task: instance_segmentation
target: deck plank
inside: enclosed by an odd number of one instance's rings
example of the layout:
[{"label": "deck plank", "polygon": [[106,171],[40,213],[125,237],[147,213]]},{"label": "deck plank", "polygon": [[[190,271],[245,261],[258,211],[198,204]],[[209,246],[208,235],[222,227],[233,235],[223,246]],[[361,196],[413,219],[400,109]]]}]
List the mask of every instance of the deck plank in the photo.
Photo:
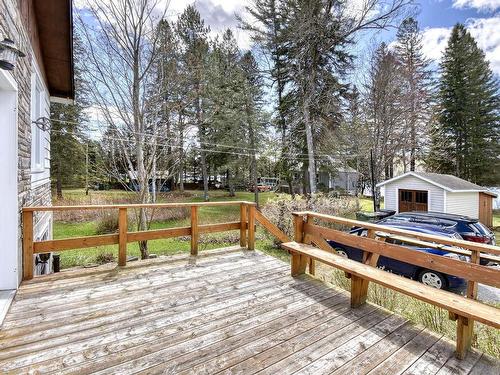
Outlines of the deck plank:
[{"label": "deck plank", "polygon": [[357,374],[361,375],[367,373],[391,355],[397,350],[418,335],[424,329],[421,327],[417,327],[411,324],[407,323],[396,330],[362,353],[340,367],[331,374],[334,375]]},{"label": "deck plank", "polygon": [[451,357],[454,355],[454,348],[446,338],[443,337],[435,343],[432,347],[405,371],[402,373],[405,375],[436,374],[447,361]]},{"label": "deck plank", "polygon": [[0,373],[19,374],[31,373],[84,374],[174,373],[179,374],[289,374],[294,373],[323,374],[419,374],[423,373],[456,374],[498,374],[499,362],[474,350],[463,362],[452,357],[453,345],[447,340],[371,304],[351,310],[348,293],[332,288],[308,276],[291,278],[289,264],[258,252],[233,248],[202,253],[199,258],[179,255],[160,261],[136,262],[119,269],[109,264],[92,270],[75,270],[23,283],[0,330]]}]

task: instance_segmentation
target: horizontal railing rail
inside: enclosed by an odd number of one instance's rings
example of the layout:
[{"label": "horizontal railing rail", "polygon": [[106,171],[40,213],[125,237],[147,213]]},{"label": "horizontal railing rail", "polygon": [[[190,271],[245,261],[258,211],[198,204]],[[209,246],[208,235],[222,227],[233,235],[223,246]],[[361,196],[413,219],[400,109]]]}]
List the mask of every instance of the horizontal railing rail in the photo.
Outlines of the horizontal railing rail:
[{"label": "horizontal railing rail", "polygon": [[[289,239],[278,227],[256,210],[256,203],[247,201],[217,201],[215,202],[192,202],[170,203],[141,204],[91,205],[61,206],[35,206],[23,208],[23,280],[33,279],[33,258],[35,254],[110,245],[118,245],[118,266],[125,266],[127,259],[127,244],[134,242],[172,238],[186,236],[191,236],[191,255],[196,256],[198,252],[199,234],[215,233],[240,229],[240,246],[253,250],[255,246],[255,226],[257,221],[267,230],[281,241],[288,241]],[[34,216],[36,212],[45,212],[80,211],[83,210],[118,210],[118,233],[37,241],[33,240],[33,228]],[[190,208],[190,226],[138,231],[128,231],[128,216],[129,210],[142,209],[168,209],[170,208]],[[240,206],[240,219],[236,221],[208,224],[198,224],[198,211],[200,207],[233,206]]]},{"label": "horizontal railing rail", "polygon": [[[133,242],[163,239],[185,236],[191,236],[191,255],[196,256],[198,252],[199,235],[240,229],[240,246],[253,250],[255,245],[255,226],[256,204],[248,201],[218,201],[216,202],[163,203],[151,204],[86,205],[68,206],[35,206],[23,208],[23,280],[33,279],[34,267],[33,268],[35,254],[110,245],[118,245],[118,266],[125,266],[127,261],[127,244]],[[50,211],[54,212],[88,210],[118,210],[118,232],[110,234],[37,241],[33,240],[33,230],[34,216],[36,212],[45,212]],[[131,209],[168,209],[170,208],[190,208],[190,226],[138,231],[128,231],[128,214]],[[240,206],[240,220],[228,222],[209,224],[198,224],[198,211],[200,207],[213,207],[215,206]]]},{"label": "horizontal railing rail", "polygon": [[[351,303],[354,308],[366,301],[369,281],[373,281],[392,289],[402,292],[448,310],[452,320],[457,320],[457,356],[462,359],[471,344],[474,320],[500,328],[499,309],[477,302],[478,283],[500,288],[500,269],[480,264],[480,260],[499,261],[500,247],[427,234],[308,211],[293,213],[294,217],[295,242],[282,245],[290,250],[297,249],[295,244],[304,245],[303,254],[311,254],[306,260],[309,264],[309,273],[315,274],[314,256],[319,261],[323,258],[317,254],[318,249],[306,246],[312,243],[318,248],[334,255],[337,250],[330,245],[329,239],[336,244],[358,249],[363,253],[362,266],[356,266],[356,262],[348,261],[340,262],[340,257],[325,256],[326,262],[332,265],[337,264],[351,280]],[[387,276],[378,276],[373,272],[381,256],[414,265],[422,270],[432,270],[461,278],[467,281],[467,287],[465,297],[442,293],[437,297],[424,285],[417,283],[410,285],[407,279],[390,276],[391,283],[386,282]],[[469,257],[449,257],[411,249],[403,244],[436,249]],[[365,236],[359,236],[342,231],[334,226],[324,226],[326,223],[359,228],[367,231]],[[292,273],[303,270],[306,262],[299,255],[292,258]],[[401,243],[391,243],[391,239]],[[475,308],[478,313],[471,313]]]},{"label": "horizontal railing rail", "polygon": [[[368,230],[373,230],[391,234],[399,234],[424,241],[437,243],[443,245],[449,245],[470,250],[471,251],[477,251],[490,254],[500,255],[500,247],[458,239],[416,232],[408,230],[396,228],[355,220],[318,213],[310,211],[301,211],[299,212],[295,212],[294,215],[301,216],[306,216],[310,218],[341,225],[347,225],[345,226],[364,228]],[[452,248],[449,252],[453,252]]]}]

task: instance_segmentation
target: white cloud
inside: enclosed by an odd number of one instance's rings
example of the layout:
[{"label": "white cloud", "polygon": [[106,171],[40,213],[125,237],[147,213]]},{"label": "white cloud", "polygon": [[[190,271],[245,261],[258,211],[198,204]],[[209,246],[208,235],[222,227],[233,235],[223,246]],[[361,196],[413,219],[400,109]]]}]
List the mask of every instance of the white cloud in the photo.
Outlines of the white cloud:
[{"label": "white cloud", "polygon": [[458,9],[467,8],[474,8],[483,11],[494,11],[500,7],[500,0],[453,0],[453,7]]},{"label": "white cloud", "polygon": [[[248,32],[238,29],[238,23],[236,19],[236,14],[244,14],[244,8],[251,3],[251,0],[159,0],[155,9],[157,14],[161,15],[166,10],[166,17],[171,21],[175,21],[187,6],[194,4],[207,25],[212,29],[209,35],[212,38],[229,28],[233,31],[239,47],[243,49],[249,49],[251,46],[251,39]],[[85,8],[88,3],[92,3],[101,0],[73,0],[76,8]],[[109,1],[117,1],[115,0],[106,0]]]},{"label": "white cloud", "polygon": [[210,37],[214,38],[217,34],[222,33],[225,29],[230,28],[233,32],[240,48],[248,50],[251,46],[251,39],[248,32],[238,29],[238,23],[236,19],[236,14],[244,15],[244,8],[252,2],[249,0],[171,0],[167,12],[168,17],[172,22],[179,16],[188,5],[194,4],[198,10],[206,25],[210,26],[211,30]]},{"label": "white cloud", "polygon": [[[482,18],[470,19],[465,23],[468,30],[475,39],[478,45],[484,52],[494,73],[500,76],[500,33],[497,31],[500,30],[500,15],[488,18]],[[451,32],[451,28],[428,28],[423,31],[423,52],[427,58],[437,61],[440,60],[447,44],[449,36]]]}]

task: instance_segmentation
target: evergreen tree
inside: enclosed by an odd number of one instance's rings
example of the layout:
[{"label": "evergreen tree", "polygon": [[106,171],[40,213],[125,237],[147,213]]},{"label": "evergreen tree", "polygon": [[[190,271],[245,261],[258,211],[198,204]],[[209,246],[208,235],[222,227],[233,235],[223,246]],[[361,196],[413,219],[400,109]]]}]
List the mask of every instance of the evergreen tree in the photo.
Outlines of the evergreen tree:
[{"label": "evergreen tree", "polygon": [[72,185],[77,185],[82,183],[82,177],[86,172],[86,167],[85,162],[87,149],[85,145],[86,140],[82,131],[86,122],[85,109],[88,104],[86,85],[82,73],[82,46],[80,40],[76,34],[74,40],[75,62],[74,80],[75,84],[75,100],[73,104],[51,103],[50,112],[51,120],[50,143],[51,147],[50,151],[51,155],[51,178],[55,185],[57,197],[62,199],[63,195],[62,190],[63,186]]},{"label": "evergreen tree", "polygon": [[[367,94],[366,101],[366,107],[367,121],[371,139],[371,147],[374,162],[373,171],[375,185],[382,179],[392,178],[394,173],[394,160],[401,147],[402,134],[404,130],[400,125],[405,110],[402,105],[402,77],[397,59],[394,53],[388,49],[386,44],[382,43],[374,54],[369,75],[369,81],[366,87]],[[377,192],[375,198],[375,206],[379,210],[379,197]]]},{"label": "evergreen tree", "polygon": [[[410,17],[404,20],[399,27],[397,34],[397,41],[395,50],[399,65],[402,78],[403,88],[402,92],[403,98],[402,103],[405,108],[403,116],[404,124],[406,131],[404,135],[404,143],[402,147],[402,159],[405,173],[409,164],[409,171],[415,171],[417,158],[422,156],[422,147],[427,136],[426,126],[429,115],[430,80],[429,63],[424,57],[422,52],[422,37],[416,20]],[[408,151],[409,158],[406,157]]]},{"label": "evergreen tree", "polygon": [[209,47],[207,39],[210,29],[206,26],[198,10],[191,5],[186,8],[177,21],[176,28],[179,37],[182,44],[181,49],[181,55],[183,62],[183,66],[186,70],[186,85],[189,89],[191,106],[194,117],[193,123],[197,125],[198,139],[200,146],[201,165],[203,181],[204,195],[204,200],[208,202],[208,179],[206,147],[207,123],[205,118],[206,100],[206,78],[205,73]]},{"label": "evergreen tree", "polygon": [[438,95],[439,109],[438,118],[433,130],[431,149],[429,155],[428,162],[430,169],[443,173],[451,173],[459,177],[481,184],[497,184],[500,180],[500,113],[499,88],[498,81],[495,79],[483,52],[463,25],[457,24],[453,29],[441,65],[441,76]]},{"label": "evergreen tree", "polygon": [[262,108],[262,77],[259,71],[258,65],[252,53],[247,51],[240,60],[241,69],[244,76],[243,86],[244,100],[245,126],[248,142],[248,149],[250,153],[250,180],[254,190],[255,202],[259,203],[258,197],[257,176],[258,172],[256,150],[261,143],[263,132],[263,128],[265,123],[264,114]]}]

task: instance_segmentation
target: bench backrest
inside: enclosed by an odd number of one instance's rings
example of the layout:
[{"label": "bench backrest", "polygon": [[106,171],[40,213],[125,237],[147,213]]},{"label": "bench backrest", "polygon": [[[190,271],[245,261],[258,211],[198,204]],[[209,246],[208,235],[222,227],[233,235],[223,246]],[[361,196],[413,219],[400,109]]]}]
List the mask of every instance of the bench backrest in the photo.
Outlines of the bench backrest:
[{"label": "bench backrest", "polygon": [[[476,298],[477,283],[483,283],[500,289],[500,269],[486,266],[480,264],[481,254],[489,253],[488,259],[496,259],[500,253],[500,247],[422,233],[353,220],[307,211],[294,213],[296,226],[300,228],[304,242],[313,242],[321,245],[321,241],[332,240],[340,244],[360,249],[367,254],[376,254],[376,257],[381,256],[412,264],[420,267],[459,277],[468,281],[468,298]],[[404,246],[389,243],[384,240],[391,235],[397,235],[398,240],[403,241],[407,238],[409,243],[416,242],[420,245],[429,244],[429,248],[441,248],[447,252],[462,255],[466,254],[470,257],[469,261],[461,260],[421,251],[417,251]],[[363,237],[354,235],[332,228],[332,224],[339,225],[364,228],[368,230],[368,237]],[[324,242],[321,247],[325,248]]]}]

